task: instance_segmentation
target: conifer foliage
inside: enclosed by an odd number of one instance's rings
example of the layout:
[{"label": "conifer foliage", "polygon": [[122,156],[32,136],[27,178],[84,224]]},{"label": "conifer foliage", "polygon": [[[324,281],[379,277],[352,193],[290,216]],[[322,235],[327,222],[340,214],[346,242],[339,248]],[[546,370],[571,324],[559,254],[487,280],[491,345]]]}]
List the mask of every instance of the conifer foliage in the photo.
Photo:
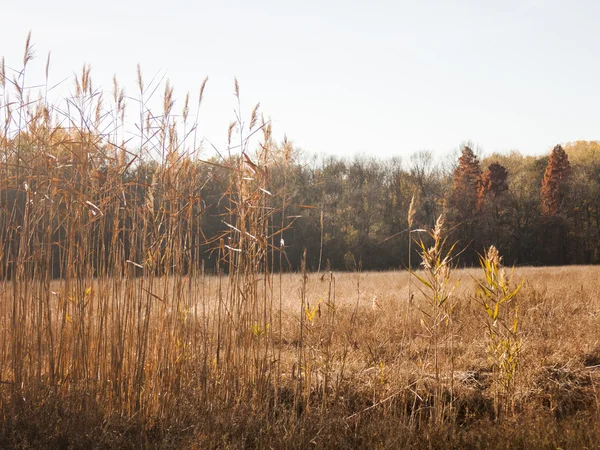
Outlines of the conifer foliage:
[{"label": "conifer foliage", "polygon": [[476,209],[479,190],[480,190],[482,174],[479,161],[472,149],[468,146],[464,146],[453,175],[452,194],[450,198],[450,206],[455,209],[459,219],[466,219]]},{"label": "conifer foliage", "polygon": [[[464,146],[453,173],[452,186],[452,190],[448,200],[450,229],[455,230],[454,235],[462,247],[469,247],[478,248],[479,244],[475,231],[478,227],[479,214],[478,213],[479,193],[481,186],[481,180],[482,174],[479,160],[473,151],[469,146]],[[464,260],[467,264],[476,262],[472,254],[470,257],[466,256]]]},{"label": "conifer foliage", "polygon": [[481,200],[487,195],[491,195],[495,198],[502,193],[508,190],[508,185],[507,180],[508,176],[508,172],[506,168],[500,164],[495,162],[489,165],[487,170],[482,176],[479,196]]},{"label": "conifer foliage", "polygon": [[542,212],[546,215],[559,215],[564,211],[569,193],[569,183],[571,172],[571,168],[568,156],[561,145],[557,145],[551,152],[542,183],[541,193],[542,207]]}]

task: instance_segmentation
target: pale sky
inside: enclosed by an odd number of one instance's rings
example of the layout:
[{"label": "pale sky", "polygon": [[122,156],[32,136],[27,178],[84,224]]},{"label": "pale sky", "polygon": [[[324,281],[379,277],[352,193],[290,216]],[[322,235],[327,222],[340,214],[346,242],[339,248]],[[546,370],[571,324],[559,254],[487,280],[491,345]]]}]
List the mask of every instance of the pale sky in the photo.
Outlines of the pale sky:
[{"label": "pale sky", "polygon": [[3,3],[0,33],[0,54],[9,66],[20,69],[25,38],[31,29],[36,52],[28,85],[42,80],[47,52],[52,50],[51,81],[57,82],[79,71],[83,63],[91,63],[94,86],[102,85],[110,92],[113,72],[133,96],[136,65],[139,61],[147,81],[158,71],[166,72],[175,89],[178,111],[188,90],[195,99],[203,77],[209,76],[199,131],[221,149],[226,145],[228,124],[234,117],[233,77],[239,78],[244,112],[247,116],[258,101],[264,114],[272,119],[277,136],[287,135],[299,147],[309,152],[343,155],[360,153],[407,158],[410,153],[426,148],[442,154],[470,139],[488,153],[515,149],[531,154],[545,153],[558,142],[600,139],[600,2],[596,1],[354,1],[206,1],[106,0],[101,2],[29,0]]}]

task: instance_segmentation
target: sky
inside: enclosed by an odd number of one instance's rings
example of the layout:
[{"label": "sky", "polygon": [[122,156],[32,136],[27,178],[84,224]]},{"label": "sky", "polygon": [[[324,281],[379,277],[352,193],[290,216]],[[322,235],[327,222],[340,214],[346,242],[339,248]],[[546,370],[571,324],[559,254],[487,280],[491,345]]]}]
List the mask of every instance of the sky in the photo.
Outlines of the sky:
[{"label": "sky", "polygon": [[[208,1],[105,0],[101,2],[30,0],[26,2],[4,2],[0,32],[0,57],[4,55],[7,67],[21,68],[25,38],[31,29],[36,58],[28,69],[28,85],[43,81],[47,53],[51,51],[51,85],[77,73],[85,62],[91,64],[93,84],[111,92],[114,73],[129,95],[135,95],[136,64],[140,64],[147,83],[156,74],[165,74],[175,87],[176,108],[182,108],[186,91],[195,99],[204,76],[210,77],[199,116],[200,134],[222,150],[227,144],[227,129],[238,103],[233,96],[233,78],[239,79],[243,115],[247,118],[257,101],[264,116],[271,118],[277,138],[286,135],[305,152],[344,155],[407,156],[418,150],[430,150],[441,156],[470,140],[488,153],[518,150],[526,154],[542,154],[561,142],[600,139],[600,2],[594,1],[363,1]],[[69,80],[57,89],[73,90]]]}]

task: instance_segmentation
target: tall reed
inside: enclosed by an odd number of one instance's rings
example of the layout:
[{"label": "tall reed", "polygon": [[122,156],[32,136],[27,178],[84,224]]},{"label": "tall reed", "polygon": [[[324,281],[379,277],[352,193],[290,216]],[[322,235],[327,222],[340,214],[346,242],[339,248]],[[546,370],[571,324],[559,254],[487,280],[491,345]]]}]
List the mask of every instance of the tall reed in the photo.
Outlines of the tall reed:
[{"label": "tall reed", "polygon": [[519,333],[518,307],[516,297],[524,282],[514,287],[502,266],[502,259],[498,251],[494,246],[490,246],[480,258],[480,263],[484,276],[483,280],[477,280],[478,288],[478,299],[485,311],[487,331],[489,341],[487,349],[493,372],[494,394],[494,402],[496,417],[500,418],[508,413],[514,412],[514,389],[522,343]]},{"label": "tall reed", "polygon": [[[417,241],[421,259],[422,272],[413,271],[412,275],[421,283],[419,287],[425,299],[424,305],[420,308],[421,314],[421,324],[429,341],[428,352],[431,352],[431,361],[425,360],[421,362],[424,373],[431,362],[433,368],[434,385],[432,417],[436,423],[442,423],[448,415],[452,409],[454,374],[453,359],[453,338],[452,313],[454,308],[453,293],[456,286],[450,283],[455,244],[445,249],[446,239],[443,235],[444,217],[440,216],[437,221],[434,229],[428,233],[433,245],[428,246],[423,239]],[[449,401],[444,400],[449,393]]]},{"label": "tall reed", "polygon": [[[137,98],[129,99],[115,76],[111,97],[93,87],[91,66],[84,65],[74,81],[73,96],[51,105],[46,95],[32,101],[24,88],[28,65],[34,53],[28,36],[22,68],[11,82],[2,63],[0,118],[3,125],[0,136],[0,194],[0,262],[0,317],[9,327],[3,328],[0,352],[0,379],[12,386],[11,401],[16,409],[23,406],[23,399],[41,402],[48,393],[72,400],[69,408],[82,412],[93,402],[106,412],[141,417],[147,424],[168,419],[178,412],[174,406],[186,392],[200,392],[199,402],[233,404],[251,399],[256,406],[269,407],[281,373],[272,369],[282,356],[271,335],[281,334],[282,320],[274,324],[273,279],[273,255],[281,249],[272,244],[291,223],[273,221],[287,192],[271,192],[269,168],[279,156],[271,138],[271,124],[261,119],[257,104],[252,110],[247,125],[242,116],[239,85],[235,80],[236,120],[230,128],[228,156],[203,160],[198,157],[198,111],[192,111],[188,94],[178,115],[173,85],[164,82],[160,112],[149,109],[161,81],[145,83],[140,66],[137,70]],[[216,302],[206,298],[205,260],[218,256],[219,294]],[[204,236],[204,220],[221,220],[221,236]],[[205,187],[218,182],[225,186],[223,198],[212,198]],[[127,120],[128,101],[135,103],[137,122],[133,127]],[[196,105],[200,108],[206,83],[204,79]],[[228,211],[219,218],[217,202]],[[46,92],[50,75],[46,64]],[[0,391],[0,402],[8,400]],[[127,135],[136,128],[134,139]]]}]

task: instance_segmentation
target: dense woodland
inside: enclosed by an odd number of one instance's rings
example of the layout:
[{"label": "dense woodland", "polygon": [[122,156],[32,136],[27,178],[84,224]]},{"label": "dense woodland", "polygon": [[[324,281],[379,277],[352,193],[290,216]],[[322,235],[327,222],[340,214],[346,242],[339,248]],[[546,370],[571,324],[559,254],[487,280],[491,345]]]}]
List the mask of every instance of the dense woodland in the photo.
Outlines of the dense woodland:
[{"label": "dense woodland", "polygon": [[[350,267],[361,260],[363,269],[399,269],[408,265],[408,214],[411,201],[415,195],[415,223],[411,229],[432,228],[438,216],[444,213],[450,241],[463,251],[459,258],[460,264],[474,265],[484,248],[492,244],[497,245],[508,264],[531,265],[589,264],[598,263],[600,238],[600,142],[577,142],[563,146],[557,146],[548,154],[538,157],[524,156],[519,153],[495,154],[479,159],[469,146],[463,146],[456,159],[436,161],[431,153],[423,151],[414,154],[407,160],[396,158],[383,160],[372,157],[344,159],[334,157],[314,158],[307,162],[290,164],[286,170],[279,169],[272,180],[274,189],[280,190],[285,183],[291,200],[288,214],[301,216],[287,233],[285,243],[290,261],[297,262],[304,247],[308,249],[311,269],[318,268],[322,245],[321,267],[326,258],[336,270]],[[412,231],[413,238],[418,238],[420,231]]]},{"label": "dense woodland", "polygon": [[[449,240],[461,250],[458,265],[474,265],[485,246],[496,245],[508,264],[531,265],[592,264],[599,263],[600,225],[600,142],[576,142],[557,147],[544,156],[524,156],[518,152],[480,157],[466,144],[453,156],[438,162],[430,152],[420,151],[407,158],[308,156],[286,141],[271,147],[271,159],[264,164],[275,213],[269,226],[274,230],[293,225],[271,239],[272,249],[284,250],[283,257],[273,256],[274,269],[297,270],[305,247],[309,270],[343,269],[384,270],[408,267],[408,210],[414,195],[415,215],[411,236],[419,238],[419,229],[432,227],[440,213],[445,215]],[[215,271],[216,249],[228,228],[229,200],[226,191],[231,188],[228,159],[219,155],[207,160],[183,156],[169,156],[179,168],[176,172],[161,170],[160,158],[142,158],[132,153],[110,151],[99,136],[74,136],[63,130],[53,130],[51,137],[45,136],[46,153],[36,145],[40,132],[33,129],[1,144],[6,156],[2,165],[2,212],[0,224],[4,273],[11,275],[11,255],[18,254],[22,231],[13,226],[26,212],[25,203],[46,199],[35,183],[51,180],[52,192],[60,197],[62,213],[53,217],[53,251],[48,260],[56,277],[61,275],[62,250],[78,235],[60,225],[76,202],[88,210],[91,228],[101,215],[105,223],[120,222],[98,234],[97,255],[84,255],[92,266],[100,266],[105,247],[118,238],[124,247],[124,260],[143,260],[136,248],[144,245],[128,237],[136,226],[136,217],[152,215],[163,224],[173,213],[154,209],[172,197],[176,214],[187,208],[183,224],[191,237],[180,245],[193,250],[181,269],[204,260],[207,271]],[[102,210],[110,195],[120,196],[119,210]],[[40,217],[40,232],[48,227]],[[146,237],[161,234],[158,228]],[[253,160],[245,156],[251,169]]]}]

